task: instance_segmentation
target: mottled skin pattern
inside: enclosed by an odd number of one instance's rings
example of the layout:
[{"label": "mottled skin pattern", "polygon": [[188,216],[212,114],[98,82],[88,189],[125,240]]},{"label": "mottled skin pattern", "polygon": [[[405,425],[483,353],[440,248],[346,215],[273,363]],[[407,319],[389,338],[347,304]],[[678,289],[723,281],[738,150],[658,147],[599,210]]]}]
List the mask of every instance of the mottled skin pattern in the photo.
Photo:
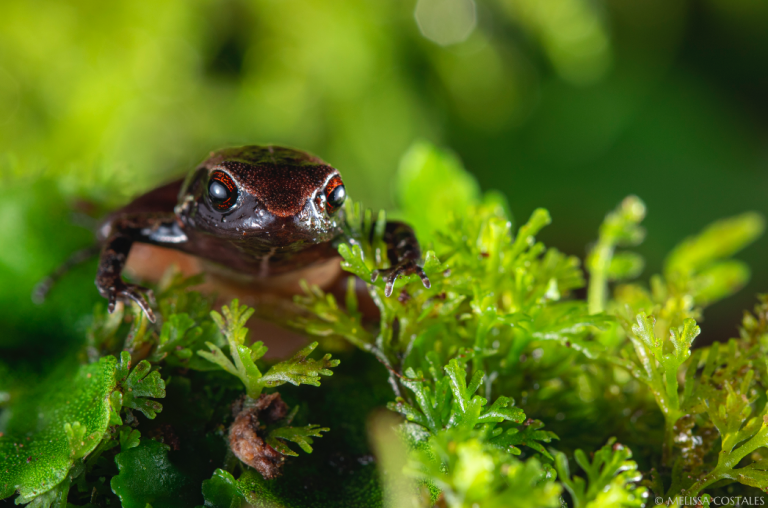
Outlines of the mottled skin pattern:
[{"label": "mottled skin pattern", "polygon": [[[153,297],[149,290],[123,281],[122,272],[134,241],[175,249],[215,263],[218,272],[242,281],[282,274],[336,257],[338,244],[346,240],[343,229],[345,189],[338,171],[320,159],[303,151],[275,146],[247,146],[214,152],[185,178],[146,193],[109,217],[99,229],[99,240],[103,246],[96,281],[97,289],[109,302],[109,311],[113,311],[116,302],[133,300],[142,308],[149,319],[154,321],[151,305]],[[387,280],[385,294],[390,297],[395,278],[416,272],[428,288],[430,283],[420,266],[421,251],[412,229],[403,223],[391,222],[386,225],[384,238],[391,267],[383,273]]]}]

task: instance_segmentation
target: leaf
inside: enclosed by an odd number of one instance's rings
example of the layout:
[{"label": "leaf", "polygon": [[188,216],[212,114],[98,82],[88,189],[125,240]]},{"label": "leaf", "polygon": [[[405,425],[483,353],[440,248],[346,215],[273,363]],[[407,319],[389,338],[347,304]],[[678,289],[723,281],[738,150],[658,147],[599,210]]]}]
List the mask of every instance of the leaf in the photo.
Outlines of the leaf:
[{"label": "leaf", "polygon": [[91,451],[91,444],[93,440],[100,441],[101,436],[99,432],[89,436],[86,435],[88,429],[78,421],[71,424],[66,422],[64,425],[64,429],[67,439],[70,451],[70,455],[72,459],[79,459]]},{"label": "leaf", "polygon": [[400,397],[396,402],[388,404],[388,409],[404,415],[408,421],[418,424],[430,430],[433,435],[444,429],[459,428],[470,430],[482,428],[494,429],[497,423],[508,422],[519,423],[526,419],[522,409],[515,407],[512,399],[500,396],[487,408],[487,399],[473,394],[478,390],[484,379],[484,372],[478,371],[472,377],[468,385],[466,381],[466,364],[455,357],[444,368],[445,377],[433,370],[434,381],[424,380],[421,372],[417,373],[409,369],[406,373],[407,378],[400,381],[415,395],[418,409]]},{"label": "leaf", "polygon": [[409,476],[424,481],[433,482],[440,490],[447,506],[454,507],[480,506],[537,508],[542,507],[560,507],[560,487],[536,458],[522,462],[509,453],[483,442],[482,438],[475,433],[456,428],[442,431],[430,437],[425,445],[412,452],[405,471]]},{"label": "leaf", "polygon": [[710,225],[702,232],[681,242],[667,257],[664,271],[665,275],[672,277],[676,275],[689,275],[699,272],[708,267],[714,262],[731,256],[756,240],[763,233],[765,226],[764,218],[759,214],[752,211],[744,214],[730,218],[720,220]]},{"label": "leaf", "polygon": [[115,390],[110,394],[109,399],[110,404],[109,408],[110,412],[110,416],[109,425],[122,425],[123,423],[120,413],[122,409],[123,403],[123,397],[121,391]]},{"label": "leaf", "polygon": [[673,347],[673,353],[676,360],[675,364],[678,368],[690,355],[690,351],[694,340],[701,332],[700,328],[693,319],[686,319],[681,328],[669,330],[671,334],[670,341]]},{"label": "leaf", "polygon": [[661,339],[656,337],[654,329],[655,323],[655,318],[649,317],[642,313],[636,317],[637,323],[632,328],[633,335],[638,338],[649,352],[654,356],[657,361],[661,361],[663,358],[663,343]]},{"label": "leaf", "polygon": [[150,359],[153,362],[158,362],[174,351],[177,356],[195,342],[198,337],[202,334],[202,329],[196,326],[195,322],[187,313],[180,313],[178,314],[172,314],[163,324],[160,335],[157,341],[157,346]]},{"label": "leaf", "polygon": [[211,317],[227,340],[232,360],[215,344],[207,342],[210,352],[197,351],[198,355],[212,363],[219,365],[222,369],[239,378],[244,385],[248,396],[255,399],[259,397],[264,386],[261,380],[262,375],[255,362],[265,354],[267,349],[262,342],[256,342],[250,348],[244,345],[248,331],[245,325],[255,310],[239,303],[238,299],[234,299],[229,306],[222,306],[223,316],[214,310],[210,312]]},{"label": "leaf", "polygon": [[263,375],[254,362],[261,358],[268,350],[260,340],[249,347],[243,344],[248,330],[245,325],[254,310],[244,306],[240,306],[237,300],[233,300],[231,307],[223,306],[224,317],[213,311],[211,316],[227,339],[232,355],[232,361],[215,344],[207,343],[211,352],[198,351],[198,355],[218,365],[226,371],[240,379],[245,386],[247,395],[254,399],[258,398],[264,387],[275,387],[287,383],[296,385],[305,384],[319,386],[321,375],[329,376],[333,374],[329,369],[338,365],[340,360],[331,360],[331,355],[327,354],[319,360],[308,359],[308,355],[317,347],[318,343],[312,343],[295,354],[291,359],[275,364]]},{"label": "leaf", "polygon": [[217,469],[211,478],[202,482],[202,491],[205,501],[204,508],[246,508],[250,506],[241,492],[239,483],[230,473],[221,469]]},{"label": "leaf", "polygon": [[245,326],[248,320],[254,314],[254,309],[248,307],[244,305],[239,305],[239,300],[235,299],[227,306],[223,306],[222,309],[223,316],[215,311],[211,311],[211,317],[225,336],[231,341],[238,345],[244,344],[248,330]]},{"label": "leaf", "polygon": [[[61,483],[54,488],[31,499],[21,497],[17,498],[16,505],[23,504],[28,508],[66,508],[66,499],[62,499],[62,494]],[[65,489],[68,493],[68,489]]]},{"label": "leaf", "polygon": [[387,246],[383,240],[387,219],[386,211],[380,210],[375,218],[372,210],[364,207],[362,203],[349,200],[345,206],[345,219],[342,225],[350,245],[357,245],[361,247],[360,258],[369,269],[380,267],[386,262],[387,252]]},{"label": "leaf", "polygon": [[328,432],[330,428],[321,428],[317,425],[309,425],[302,427],[280,427],[270,431],[267,436],[266,443],[282,454],[290,456],[298,456],[298,454],[291,450],[283,441],[290,441],[298,444],[301,449],[307,453],[312,453],[312,437],[322,437],[321,432]]},{"label": "leaf", "polygon": [[644,202],[635,196],[627,196],[616,209],[608,214],[601,225],[597,243],[590,251],[587,257],[586,266],[591,275],[588,294],[588,301],[590,313],[596,314],[602,312],[605,308],[607,297],[607,284],[609,280],[621,280],[636,277],[643,268],[643,260],[639,255],[629,252],[615,253],[616,248],[620,246],[635,246],[642,242],[646,233],[640,225],[645,216],[646,209]]},{"label": "leaf", "polygon": [[613,317],[602,313],[598,314],[590,314],[587,306],[582,302],[568,301],[564,302],[554,302],[548,305],[533,310],[533,322],[529,325],[521,325],[528,330],[532,338],[539,340],[555,340],[567,345],[575,347],[582,351],[589,356],[595,357],[594,351],[600,347],[593,341],[584,340],[585,335],[592,331],[605,330],[616,321]]},{"label": "leaf", "polygon": [[119,430],[119,442],[121,451],[125,451],[131,448],[138,446],[140,442],[140,431],[126,427]]},{"label": "leaf", "polygon": [[372,271],[366,262],[365,256],[363,252],[363,248],[359,245],[346,246],[346,244],[339,245],[339,253],[343,259],[341,265],[344,270],[354,274],[366,282],[371,281]]},{"label": "leaf", "polygon": [[646,489],[635,484],[643,477],[637,470],[637,464],[631,460],[632,454],[630,449],[616,442],[615,438],[611,438],[608,443],[595,453],[591,462],[582,450],[575,450],[575,460],[586,475],[586,479],[571,474],[567,459],[563,453],[555,451],[555,465],[559,478],[572,497],[574,508],[611,507],[618,506],[627,508],[634,507],[641,508],[645,505]]},{"label": "leaf", "polygon": [[365,350],[370,350],[375,337],[363,326],[361,313],[356,310],[357,300],[353,284],[347,292],[347,308],[343,311],[332,294],[325,294],[316,286],[311,287],[304,283],[302,285],[305,295],[294,297],[294,302],[312,317],[298,317],[291,324],[302,331],[311,335],[323,337],[334,336],[342,337],[358,348]]},{"label": "leaf", "polygon": [[131,363],[130,354],[123,350],[120,359],[120,363],[115,374],[119,388],[122,393],[122,406],[141,411],[147,418],[154,419],[158,413],[162,411],[162,405],[158,402],[146,399],[147,397],[160,398],[165,398],[165,384],[158,371],[151,371],[151,365],[147,360],[142,361],[130,372]]},{"label": "leaf", "polygon": [[5,432],[0,438],[0,499],[10,496],[16,490],[22,498],[30,499],[50,490],[65,479],[76,459],[85,456],[96,448],[107,429],[110,413],[109,396],[115,386],[116,360],[112,357],[105,357],[96,363],[80,367],[72,374],[64,375],[60,372],[54,374],[15,406]]},{"label": "leaf", "polygon": [[763,460],[738,469],[736,473],[736,478],[739,483],[764,490],[768,484],[768,464]]},{"label": "leaf", "polygon": [[557,435],[549,431],[540,430],[544,425],[540,420],[528,420],[522,425],[509,428],[502,434],[496,437],[490,438],[488,442],[503,449],[509,449],[513,454],[518,455],[521,453],[517,446],[526,446],[534,450],[550,460],[554,459],[549,451],[545,449],[541,443],[549,443],[554,439],[559,439]]},{"label": "leaf", "polygon": [[145,508],[148,504],[156,507],[171,508],[187,508],[199,505],[203,501],[198,480],[189,475],[178,465],[170,461],[167,454],[169,446],[153,440],[141,440],[139,445],[119,453],[114,459],[120,473],[111,480],[112,491],[120,498],[123,508]]},{"label": "leaf", "polygon": [[261,379],[262,386],[275,387],[289,382],[294,385],[306,384],[320,386],[320,375],[330,376],[334,373],[329,369],[339,365],[340,360],[331,360],[331,354],[326,354],[319,360],[312,360],[307,357],[318,347],[318,342],[314,342],[299,351],[288,360],[275,364]]},{"label": "leaf", "polygon": [[455,155],[439,149],[425,141],[416,141],[402,156],[396,177],[398,205],[423,242],[428,243],[433,232],[447,227],[452,215],[460,215],[466,212],[469,206],[476,204],[480,198],[480,188],[474,177],[464,169],[461,163]]},{"label": "leaf", "polygon": [[706,306],[738,292],[749,281],[751,273],[747,265],[741,261],[730,260],[716,263],[700,272],[691,283],[697,305]]},{"label": "leaf", "polygon": [[81,475],[85,469],[82,462],[78,461],[74,465],[65,479],[53,488],[44,493],[34,497],[30,498],[19,495],[15,501],[16,505],[24,504],[28,508],[66,508],[70,506],[67,502],[68,494],[71,487],[73,478]]},{"label": "leaf", "polygon": [[644,260],[641,256],[633,252],[621,252],[613,255],[611,259],[607,272],[608,281],[621,281],[635,278],[640,275],[644,267]]}]

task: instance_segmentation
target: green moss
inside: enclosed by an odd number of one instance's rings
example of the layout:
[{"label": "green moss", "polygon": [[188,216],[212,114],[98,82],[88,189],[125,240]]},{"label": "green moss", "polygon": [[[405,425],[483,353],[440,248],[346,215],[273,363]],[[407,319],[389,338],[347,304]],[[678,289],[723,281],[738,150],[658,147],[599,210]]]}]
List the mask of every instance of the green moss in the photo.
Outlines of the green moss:
[{"label": "green moss", "polygon": [[148,504],[152,506],[172,508],[186,508],[199,504],[202,500],[199,480],[184,470],[184,464],[174,464],[168,457],[169,446],[153,440],[143,440],[140,444],[116,455],[115,460],[120,474],[111,478],[110,486],[119,498],[124,508],[145,508]]},{"label": "green moss", "polygon": [[26,394],[21,401],[10,410],[10,417],[0,441],[0,497],[7,497],[17,491],[22,499],[28,501],[32,498],[51,489],[64,480],[76,461],[92,452],[100,443],[107,429],[110,409],[109,396],[115,388],[115,372],[117,363],[113,357],[105,357],[96,363],[80,367],[71,375],[56,373],[38,387],[35,392]]}]

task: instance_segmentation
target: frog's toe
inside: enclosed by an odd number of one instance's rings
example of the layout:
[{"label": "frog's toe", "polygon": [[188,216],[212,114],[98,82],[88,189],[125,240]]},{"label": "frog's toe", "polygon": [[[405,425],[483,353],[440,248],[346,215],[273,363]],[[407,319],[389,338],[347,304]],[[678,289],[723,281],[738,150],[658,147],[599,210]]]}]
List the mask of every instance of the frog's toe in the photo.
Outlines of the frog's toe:
[{"label": "frog's toe", "polygon": [[393,287],[395,282],[398,277],[402,275],[404,270],[402,266],[398,266],[392,270],[387,277],[385,287],[385,296],[390,297],[393,291]]},{"label": "frog's toe", "polygon": [[431,288],[431,283],[427,275],[421,266],[416,265],[416,272],[419,276],[420,277],[424,287],[428,289]]},{"label": "frog's toe", "polygon": [[116,304],[117,299],[117,295],[116,291],[110,291],[107,297],[108,299],[108,311],[110,314],[114,312]]},{"label": "frog's toe", "polygon": [[390,297],[393,291],[395,282],[399,277],[413,274],[417,274],[420,278],[425,288],[430,288],[431,284],[428,277],[422,268],[412,260],[404,260],[395,266],[388,269],[376,270],[372,273],[371,282],[375,282],[380,274],[385,277],[385,296]]},{"label": "frog's toe", "polygon": [[135,302],[142,310],[150,322],[154,323],[156,319],[151,307],[150,302],[154,303],[155,299],[153,293],[150,289],[135,285],[128,285],[123,292],[124,296]]},{"label": "frog's toe", "polygon": [[113,312],[116,300],[118,299],[125,302],[129,301],[133,301],[139,306],[150,322],[154,323],[156,320],[152,307],[155,303],[155,299],[152,290],[133,284],[123,284],[109,295],[109,313]]}]

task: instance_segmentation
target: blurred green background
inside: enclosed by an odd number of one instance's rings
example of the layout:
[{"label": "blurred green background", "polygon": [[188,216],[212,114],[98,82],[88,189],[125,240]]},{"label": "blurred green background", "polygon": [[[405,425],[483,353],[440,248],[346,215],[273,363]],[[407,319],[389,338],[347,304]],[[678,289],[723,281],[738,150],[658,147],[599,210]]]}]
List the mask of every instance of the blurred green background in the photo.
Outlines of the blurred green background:
[{"label": "blurred green background", "polygon": [[[71,211],[76,198],[107,208],[185,172],[211,150],[229,145],[272,142],[297,146],[317,153],[342,170],[350,195],[372,207],[396,208],[393,179],[400,157],[415,139],[425,139],[454,150],[484,188],[504,191],[519,223],[538,205],[550,209],[554,222],[541,237],[546,242],[582,258],[604,215],[627,194],[636,193],[648,203],[648,238],[639,251],[647,257],[646,275],[659,270],[663,257],[676,242],[717,218],[751,209],[768,213],[768,4],[765,0],[424,0],[400,2],[381,0],[241,0],[95,1],[5,0],[0,3],[0,325],[0,342],[6,358],[40,344],[36,337],[58,335],[63,343],[82,334],[84,316],[99,297],[92,285],[94,264],[80,267],[57,288],[46,308],[33,307],[28,297],[34,283],[75,249],[91,242],[87,220]],[[763,239],[743,255],[753,268],[753,282],[738,296],[709,310],[703,325],[704,341],[733,335],[743,308],[752,307],[755,292],[768,291],[768,239]]]}]

